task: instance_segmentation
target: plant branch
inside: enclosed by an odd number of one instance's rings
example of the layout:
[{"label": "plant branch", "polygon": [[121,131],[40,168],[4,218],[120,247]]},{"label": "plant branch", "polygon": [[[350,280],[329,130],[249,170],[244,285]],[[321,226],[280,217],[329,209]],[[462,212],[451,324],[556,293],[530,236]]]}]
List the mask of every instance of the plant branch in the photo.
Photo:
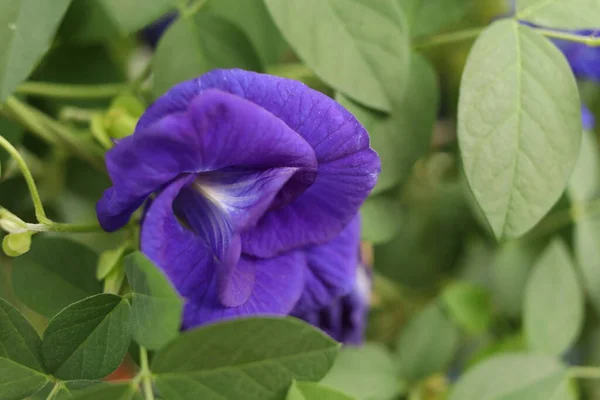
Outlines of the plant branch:
[{"label": "plant branch", "polygon": [[152,386],[152,377],[148,361],[148,354],[146,348],[140,346],[140,364],[141,370],[139,374],[141,378],[144,393],[147,400],[154,400],[154,394]]},{"label": "plant branch", "polygon": [[39,82],[30,81],[24,83],[17,88],[17,93],[33,96],[60,98],[73,98],[84,99],[107,98],[114,97],[127,90],[127,84],[108,84],[86,85],[66,84]]}]

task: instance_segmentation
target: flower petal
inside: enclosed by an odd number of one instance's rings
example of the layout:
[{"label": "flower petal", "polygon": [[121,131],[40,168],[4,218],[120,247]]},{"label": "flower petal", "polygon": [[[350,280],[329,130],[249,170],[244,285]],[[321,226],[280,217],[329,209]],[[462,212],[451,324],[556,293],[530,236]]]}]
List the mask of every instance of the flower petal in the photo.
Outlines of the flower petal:
[{"label": "flower petal", "polygon": [[[600,82],[600,47],[589,46],[583,43],[561,40],[554,40],[555,44],[561,49],[568,61],[576,77]],[[571,32],[584,37],[596,37],[600,35],[600,30],[579,30]]]},{"label": "flower petal", "polygon": [[107,166],[114,186],[107,190],[97,206],[99,220],[104,229],[111,231],[120,228],[149,195],[168,183],[182,173],[205,172],[236,166],[267,169],[281,167],[297,168],[294,176],[289,180],[285,192],[289,200],[303,191],[314,181],[317,167],[315,155],[311,146],[283,122],[265,110],[242,98],[217,90],[207,90],[186,103],[185,108],[156,120],[151,124],[139,124],[133,136],[124,139],[107,154]]},{"label": "flower petal", "polygon": [[584,129],[585,130],[593,130],[595,126],[595,117],[589,108],[582,104],[581,108],[582,114],[582,125]]},{"label": "flower petal", "polygon": [[322,243],[333,238],[349,223],[375,184],[380,168],[380,161],[375,152],[369,148],[369,140],[367,132],[353,116],[339,104],[325,95],[309,88],[299,82],[272,76],[239,70],[215,70],[196,79],[177,85],[162,98],[149,108],[138,124],[142,127],[149,126],[165,116],[185,109],[192,98],[205,91],[216,88],[248,100],[272,114],[304,138],[314,149],[319,165],[317,177],[312,186],[286,207],[271,210],[258,224],[255,228],[243,235],[243,251],[264,258],[300,246]]}]

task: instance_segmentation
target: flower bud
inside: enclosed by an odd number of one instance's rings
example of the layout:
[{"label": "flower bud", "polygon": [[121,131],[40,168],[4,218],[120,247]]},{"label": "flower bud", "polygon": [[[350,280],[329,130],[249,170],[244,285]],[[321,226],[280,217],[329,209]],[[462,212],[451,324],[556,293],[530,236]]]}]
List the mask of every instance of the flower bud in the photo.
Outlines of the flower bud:
[{"label": "flower bud", "polygon": [[124,95],[116,98],[112,103],[108,111],[104,117],[104,127],[107,133],[111,138],[120,139],[132,134],[134,130],[138,120],[144,111],[144,106],[136,97],[129,95]]},{"label": "flower bud", "polygon": [[17,257],[22,255],[26,253],[30,250],[32,233],[30,232],[25,232],[23,233],[12,233],[5,236],[2,243],[2,247],[5,254],[10,257]]},{"label": "flower bud", "polygon": [[13,219],[4,218],[0,218],[0,228],[4,231],[8,233],[15,234],[19,234],[27,232],[27,229],[24,222]]}]

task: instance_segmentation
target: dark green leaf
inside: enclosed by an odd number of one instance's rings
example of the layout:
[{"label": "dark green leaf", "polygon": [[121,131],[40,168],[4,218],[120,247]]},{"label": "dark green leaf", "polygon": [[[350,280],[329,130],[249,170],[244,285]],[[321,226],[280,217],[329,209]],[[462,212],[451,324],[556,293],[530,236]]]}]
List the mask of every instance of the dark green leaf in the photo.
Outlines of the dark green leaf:
[{"label": "dark green leaf", "polygon": [[133,337],[136,342],[145,347],[152,350],[157,350],[178,336],[181,325],[181,318],[183,310],[183,301],[172,286],[167,277],[148,259],[142,253],[138,252],[127,256],[125,260],[127,277],[133,293],[131,316]]},{"label": "dark green leaf", "polygon": [[436,303],[432,303],[413,317],[403,329],[398,339],[397,350],[397,361],[399,365],[402,377],[414,381],[425,378],[437,372],[441,372],[449,364],[458,348],[459,342],[459,332],[456,326],[445,316],[440,308]]},{"label": "dark green leaf", "polygon": [[291,318],[246,318],[218,323],[185,333],[155,355],[151,369],[156,375],[156,384],[161,394],[170,399],[237,399],[258,400],[281,399],[293,380],[316,381],[322,378],[331,366],[339,348],[337,343],[310,325]]},{"label": "dark green leaf", "polygon": [[576,272],[566,245],[560,239],[555,239],[538,258],[527,284],[523,314],[525,334],[529,347],[537,351],[555,355],[561,354],[570,348],[578,337],[582,329],[584,314],[584,307],[583,294],[581,290]]},{"label": "dark green leaf", "polygon": [[101,385],[95,386],[85,390],[76,393],[73,400],[121,400],[142,399],[141,395],[137,391],[135,386],[130,383],[115,383],[117,384]]},{"label": "dark green leaf", "polygon": [[24,316],[10,304],[2,299],[0,299],[0,357],[7,358],[15,362],[32,369],[43,372],[41,352],[41,340],[35,330]]},{"label": "dark green leaf", "polygon": [[52,317],[59,311],[70,304],[101,291],[101,283],[95,279],[95,270],[98,258],[96,254],[83,245],[66,239],[40,236],[34,239],[31,250],[26,254],[14,260],[14,266],[12,276],[13,287],[16,295],[30,308],[48,317]]},{"label": "dark green leaf", "polygon": [[[0,116],[0,135],[9,141],[13,146],[17,146],[21,139],[23,134],[23,130],[20,126],[4,117]],[[10,159],[10,156],[4,149],[0,148],[0,168],[1,166],[3,171],[6,167],[5,162]],[[0,171],[0,177],[3,175]]]},{"label": "dark green leaf", "polygon": [[154,68],[154,94],[158,96],[164,93],[174,85],[180,82],[197,77],[210,70],[217,68],[241,68],[249,70],[261,70],[260,61],[251,44],[243,33],[235,25],[220,17],[207,13],[198,13],[191,17],[178,19],[166,32],[159,43],[153,60]]},{"label": "dark green leaf", "polygon": [[399,386],[396,368],[389,352],[384,346],[378,343],[367,343],[360,347],[343,347],[329,372],[320,382],[324,385],[336,388],[361,400],[391,400],[397,397],[399,390]]},{"label": "dark green leaf", "polygon": [[426,35],[435,33],[446,26],[459,20],[465,15],[468,9],[472,5],[472,0],[430,0],[426,1],[418,0],[398,0],[405,13],[410,31],[412,36]]},{"label": "dark green leaf", "polygon": [[522,20],[527,20],[539,25],[555,28],[568,29],[580,29],[585,28],[594,29],[598,28],[600,17],[600,3],[596,0],[516,0],[516,17]]},{"label": "dark green leaf", "polygon": [[491,300],[488,292],[480,286],[465,282],[457,282],[446,287],[442,294],[442,299],[452,319],[467,332],[476,335],[484,333],[489,326],[492,320],[492,313]]},{"label": "dark green leaf", "polygon": [[568,63],[556,46],[530,28],[510,19],[493,23],[478,39],[471,52],[463,75],[459,105],[459,142],[467,180],[492,229],[498,238],[518,237],[532,228],[554,205],[564,190],[580,150],[581,126],[580,103],[577,87]]},{"label": "dark green leaf", "polygon": [[20,400],[35,394],[45,386],[49,382],[49,378],[45,375],[32,369],[26,367],[8,359],[0,357],[0,399],[5,400]]},{"label": "dark green leaf", "polygon": [[91,390],[99,387],[103,387],[110,386],[109,384],[101,381],[79,380],[75,380],[73,381],[61,382],[60,387],[53,400],[73,400],[78,397],[76,396],[86,390]]},{"label": "dark green leaf", "polygon": [[286,397],[286,400],[353,400],[354,398],[344,393],[321,384],[312,382],[298,382],[294,381],[291,386]]},{"label": "dark green leaf", "polygon": [[575,396],[568,386],[568,378],[567,369],[553,357],[543,355],[525,354],[512,354],[508,355],[501,355],[487,360],[468,371],[458,382],[450,395],[449,400],[542,400],[548,399],[557,400],[575,400]]},{"label": "dark green leaf", "polygon": [[29,76],[37,63],[50,46],[54,33],[69,5],[72,0],[47,0],[43,1],[35,0],[0,0],[0,65],[0,104]]},{"label": "dark green leaf", "polygon": [[287,40],[305,63],[314,70],[321,79],[335,89],[363,104],[384,111],[390,111],[393,104],[397,104],[401,101],[408,78],[409,62],[409,35],[405,34],[403,12],[395,0],[384,0],[376,2],[369,0],[305,0],[300,2],[283,0],[264,0],[277,25]]},{"label": "dark green leaf", "polygon": [[46,368],[60,379],[96,379],[104,377],[114,371],[120,364],[127,351],[131,341],[130,320],[130,307],[126,300],[112,294],[101,294],[85,299],[71,305],[64,309],[51,320],[44,334],[42,349]]}]

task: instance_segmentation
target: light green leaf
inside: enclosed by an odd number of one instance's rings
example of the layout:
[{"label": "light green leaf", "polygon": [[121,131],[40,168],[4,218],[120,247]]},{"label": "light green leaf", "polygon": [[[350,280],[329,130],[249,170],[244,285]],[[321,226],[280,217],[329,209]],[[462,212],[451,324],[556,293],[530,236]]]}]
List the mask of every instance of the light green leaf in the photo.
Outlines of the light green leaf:
[{"label": "light green leaf", "polygon": [[10,304],[2,299],[0,299],[0,357],[6,358],[27,367],[38,371],[43,372],[41,353],[41,340],[35,330],[27,319],[15,308]]},{"label": "light green leaf", "polygon": [[283,397],[293,379],[305,381],[319,381],[331,367],[340,345],[313,327],[303,322],[290,318],[243,318],[206,326],[196,330],[186,332],[155,355],[152,366],[159,392],[167,398],[214,399],[230,398],[235,399],[260,400],[279,399]]},{"label": "light green leaf", "polygon": [[580,219],[575,225],[574,234],[574,249],[577,262],[580,267],[581,274],[583,279],[583,284],[587,292],[589,298],[596,311],[600,313],[600,282],[600,217],[588,216]]},{"label": "light green leaf", "polygon": [[517,18],[535,23],[536,24],[553,28],[570,29],[580,29],[585,28],[594,29],[598,28],[600,17],[600,3],[596,0],[516,0],[516,14]]},{"label": "light green leaf", "polygon": [[137,343],[151,350],[157,350],[178,336],[181,325],[181,318],[183,310],[183,301],[172,286],[167,277],[148,259],[142,253],[138,252],[125,257],[126,273],[133,292],[131,316],[133,338]]},{"label": "light green leaf", "polygon": [[569,388],[567,369],[554,358],[546,355],[524,354],[504,354],[487,360],[469,370],[465,375],[461,377],[452,391],[448,400],[575,400],[575,396]]},{"label": "light green leaf", "polygon": [[264,66],[280,62],[282,57],[288,46],[275,25],[265,5],[263,0],[212,0],[207,3],[206,8],[210,11],[233,23],[243,31],[251,41],[258,53]]},{"label": "light green leaf", "polygon": [[459,143],[467,181],[497,238],[514,238],[526,233],[548,212],[564,190],[580,150],[581,126],[580,103],[577,87],[568,63],[556,46],[530,28],[511,20],[502,20],[490,26],[478,39],[471,52],[463,75],[459,102],[458,131]]},{"label": "light green leaf", "polygon": [[598,142],[593,132],[584,131],[581,144],[581,149],[573,172],[570,178],[568,186],[568,192],[570,199],[576,202],[584,202],[589,201],[597,197],[600,192],[600,156],[598,146]]},{"label": "light green leaf", "polygon": [[294,381],[291,385],[285,400],[353,400],[354,398],[335,389],[330,388],[321,384],[312,382],[298,382]]},{"label": "light green leaf", "polygon": [[472,4],[472,0],[430,0],[426,1],[420,0],[398,0],[405,13],[409,28],[412,36],[426,35],[435,33],[446,26],[460,20],[466,13],[468,9]]},{"label": "light green leaf", "polygon": [[492,320],[492,309],[491,300],[488,292],[482,287],[466,282],[456,282],[446,287],[441,296],[444,303],[452,319],[466,331],[474,335],[482,334],[487,330]]},{"label": "light green leaf", "polygon": [[128,302],[116,295],[106,294],[99,294],[73,304],[64,309],[51,320],[44,334],[42,345],[42,350],[46,368],[59,378],[67,380],[80,379],[96,379],[104,377],[114,371],[120,364],[127,351],[131,341],[131,334],[129,317],[130,309]]},{"label": "light green leaf", "polygon": [[389,352],[381,343],[367,343],[360,347],[346,347],[342,348],[331,369],[320,382],[324,385],[335,388],[352,395],[361,400],[391,400],[397,398],[399,387],[396,368]]},{"label": "light green leaf", "polygon": [[198,13],[191,17],[178,19],[166,32],[159,42],[153,61],[154,67],[154,94],[158,96],[164,93],[174,85],[183,81],[197,77],[215,68],[241,68],[249,70],[261,70],[261,63],[253,47],[244,34],[235,25],[220,17],[207,13]]},{"label": "light green leaf", "polygon": [[566,245],[560,239],[555,239],[548,246],[537,260],[527,284],[523,314],[525,334],[529,347],[540,352],[556,355],[560,355],[572,346],[578,337],[582,329],[584,314],[583,295],[579,284],[577,275]]},{"label": "light green leaf", "polygon": [[72,303],[100,292],[102,287],[99,281],[95,280],[95,270],[98,258],[94,252],[81,244],[65,239],[40,236],[36,237],[29,252],[13,261],[12,283],[15,293],[20,300],[33,310],[47,317],[51,317],[65,307]]},{"label": "light green leaf", "polygon": [[9,359],[0,357],[0,399],[5,400],[20,400],[33,395],[39,391],[49,382],[49,378],[45,375],[39,372],[17,363]]},{"label": "light green leaf", "polygon": [[274,0],[265,0],[267,7],[284,36],[300,57],[321,79],[332,87],[364,105],[385,111],[390,111],[393,104],[398,104],[402,98],[409,71],[409,35],[405,33],[404,20],[401,9],[395,0],[383,0],[375,2],[368,0],[306,0],[302,1]]},{"label": "light green leaf", "polygon": [[121,400],[142,399],[142,396],[136,391],[136,387],[130,383],[115,383],[117,384],[98,385],[76,393],[73,400]]},{"label": "light green leaf", "polygon": [[121,246],[120,248],[104,251],[100,256],[96,273],[96,278],[100,280],[105,278],[119,265],[129,249],[128,246]]},{"label": "light green leaf", "polygon": [[28,77],[37,63],[49,48],[55,32],[71,1],[72,0],[0,0],[0,51],[0,103],[4,102],[9,95]]},{"label": "light green leaf", "polygon": [[403,329],[398,339],[397,348],[397,361],[399,365],[402,377],[414,381],[420,380],[443,370],[449,364],[458,348],[459,342],[459,332],[456,326],[445,316],[440,308],[436,303],[432,303],[413,317]]},{"label": "light green leaf", "polygon": [[398,200],[381,195],[366,200],[360,211],[361,219],[362,239],[375,243],[384,243],[393,238],[402,222],[400,205]]}]

